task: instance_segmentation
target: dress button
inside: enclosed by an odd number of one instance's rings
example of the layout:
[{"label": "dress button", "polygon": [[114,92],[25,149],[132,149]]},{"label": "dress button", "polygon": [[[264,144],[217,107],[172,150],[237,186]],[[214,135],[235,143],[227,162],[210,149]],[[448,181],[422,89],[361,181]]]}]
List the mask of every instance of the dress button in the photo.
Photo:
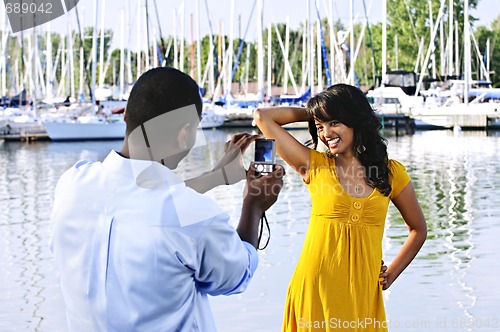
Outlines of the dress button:
[{"label": "dress button", "polygon": [[353,222],[357,222],[359,219],[359,215],[357,214],[353,214],[352,216],[351,214],[351,219]]},{"label": "dress button", "polygon": [[361,203],[359,201],[355,201],[353,204],[354,208],[359,210],[360,208],[361,210]]}]

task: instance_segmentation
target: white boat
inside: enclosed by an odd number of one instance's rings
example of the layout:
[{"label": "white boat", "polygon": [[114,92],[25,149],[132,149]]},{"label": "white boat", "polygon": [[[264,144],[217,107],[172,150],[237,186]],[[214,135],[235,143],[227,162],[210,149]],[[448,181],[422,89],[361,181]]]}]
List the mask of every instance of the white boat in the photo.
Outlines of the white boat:
[{"label": "white boat", "polygon": [[226,127],[252,127],[253,117],[253,111],[255,110],[255,106],[251,105],[247,107],[242,107],[235,105],[229,105],[227,104],[222,107],[226,112],[225,120],[224,125]]},{"label": "white boat", "polygon": [[386,73],[384,80],[381,86],[372,90],[368,91],[367,96],[372,106],[379,114],[390,115],[408,115],[410,108],[423,105],[424,101],[422,96],[414,96],[416,85],[416,73],[402,70],[394,70]]},{"label": "white boat", "polygon": [[421,106],[424,102],[422,96],[416,96],[408,95],[399,87],[394,87],[382,86],[372,90],[368,91],[367,96],[373,108],[380,114],[399,114],[408,115],[409,111],[412,107]]},{"label": "white boat", "polygon": [[[421,92],[421,94],[427,98],[429,97],[440,98],[444,100],[450,97],[458,97],[462,99],[464,98],[465,88],[465,80],[453,79],[448,79],[450,80],[432,82],[430,88]],[[481,101],[500,101],[500,88],[493,88],[491,81],[472,80],[469,82],[468,97],[471,101],[475,98]]]},{"label": "white boat", "polygon": [[17,135],[21,135],[29,133],[42,133],[44,129],[42,124],[37,117],[35,117],[32,111],[28,109],[12,108],[7,108],[0,112],[0,128],[2,133],[6,134]]},{"label": "white boat", "polygon": [[200,129],[208,129],[220,127],[224,124],[226,117],[225,111],[223,108],[213,104],[204,103],[203,106],[202,117],[199,126]]},{"label": "white boat", "polygon": [[500,112],[500,103],[472,103],[468,104],[462,103],[450,103],[442,106],[430,107],[419,107],[411,109],[411,117],[414,119],[416,128],[423,129],[450,129],[455,127],[468,128],[491,128]]},{"label": "white boat", "polygon": [[51,140],[100,140],[123,139],[125,135],[126,125],[123,119],[123,116],[109,117],[108,118],[100,116],[82,116],[73,120],[66,118],[53,118],[43,122],[46,132]]}]

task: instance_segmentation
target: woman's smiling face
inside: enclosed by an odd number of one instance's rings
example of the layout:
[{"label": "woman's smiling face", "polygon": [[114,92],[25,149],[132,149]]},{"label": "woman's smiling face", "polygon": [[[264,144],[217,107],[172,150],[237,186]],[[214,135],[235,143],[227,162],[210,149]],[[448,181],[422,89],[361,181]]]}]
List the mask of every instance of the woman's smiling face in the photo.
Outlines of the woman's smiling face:
[{"label": "woman's smiling face", "polygon": [[327,146],[332,154],[345,154],[346,152],[351,153],[354,140],[354,130],[351,128],[336,120],[332,120],[325,122],[315,118],[315,123],[319,139]]}]

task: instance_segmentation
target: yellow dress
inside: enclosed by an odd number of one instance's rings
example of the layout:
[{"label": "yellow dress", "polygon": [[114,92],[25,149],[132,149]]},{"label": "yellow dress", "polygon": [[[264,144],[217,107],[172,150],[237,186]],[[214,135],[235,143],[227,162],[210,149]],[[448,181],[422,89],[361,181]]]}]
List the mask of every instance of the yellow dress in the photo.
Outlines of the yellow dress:
[{"label": "yellow dress", "polygon": [[391,199],[399,194],[410,181],[409,177],[403,165],[393,160],[389,160],[390,177],[392,189],[391,194],[387,197],[374,189],[369,196],[362,198],[352,197],[343,190],[336,174],[335,160],[312,149],[310,160],[309,176],[306,182],[312,201],[311,217],[302,252],[289,286],[284,314],[283,331],[387,331],[387,326],[382,293],[382,287],[379,283],[382,253],[382,240],[388,205]]}]

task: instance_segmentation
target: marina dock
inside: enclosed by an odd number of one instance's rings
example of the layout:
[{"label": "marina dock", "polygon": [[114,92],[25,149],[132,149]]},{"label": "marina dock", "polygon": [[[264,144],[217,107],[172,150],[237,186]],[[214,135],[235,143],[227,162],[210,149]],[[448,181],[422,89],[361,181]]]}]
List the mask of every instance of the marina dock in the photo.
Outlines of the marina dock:
[{"label": "marina dock", "polygon": [[26,133],[6,134],[4,133],[0,134],[0,140],[9,141],[18,141],[25,142],[40,141],[44,141],[49,140],[49,135],[45,132],[41,132],[37,133]]}]

